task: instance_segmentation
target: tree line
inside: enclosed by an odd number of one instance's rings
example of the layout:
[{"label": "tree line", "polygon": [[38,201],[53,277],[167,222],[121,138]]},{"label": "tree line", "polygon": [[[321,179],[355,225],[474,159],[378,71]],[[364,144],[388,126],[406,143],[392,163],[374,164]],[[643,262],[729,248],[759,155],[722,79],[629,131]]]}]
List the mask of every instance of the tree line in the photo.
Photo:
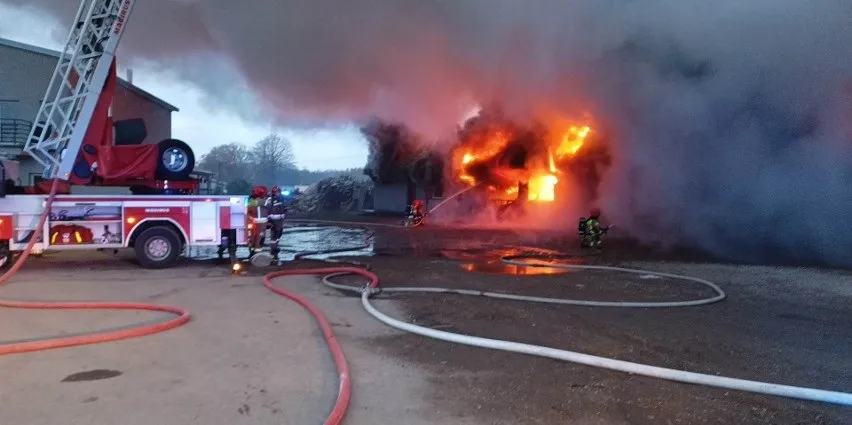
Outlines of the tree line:
[{"label": "tree line", "polygon": [[333,170],[313,171],[305,169],[299,169],[296,165],[291,142],[277,134],[272,134],[249,146],[239,143],[232,143],[215,146],[199,160],[197,168],[214,174],[214,178],[218,184],[214,190],[218,193],[236,193],[245,194],[250,193],[252,186],[259,185],[272,186],[309,185],[330,177],[342,175],[350,175],[357,178],[364,178],[363,168],[356,168],[341,170]]}]

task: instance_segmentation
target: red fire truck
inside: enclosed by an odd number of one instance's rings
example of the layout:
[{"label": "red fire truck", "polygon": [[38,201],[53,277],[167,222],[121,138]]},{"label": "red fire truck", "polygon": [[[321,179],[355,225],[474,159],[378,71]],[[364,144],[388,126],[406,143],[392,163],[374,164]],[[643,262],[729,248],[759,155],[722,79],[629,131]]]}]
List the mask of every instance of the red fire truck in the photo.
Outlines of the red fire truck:
[{"label": "red fire truck", "polygon": [[46,205],[47,195],[10,195],[0,200],[0,266],[9,264],[13,253],[22,251],[32,237],[37,238],[32,252],[89,249],[110,249],[133,248],[141,265],[150,268],[165,268],[175,264],[182,252],[191,247],[208,247],[234,250],[235,246],[246,243],[246,197],[182,195],[159,196],[59,195],[54,198],[44,227],[36,228]]},{"label": "red fire truck", "polygon": [[[42,179],[27,187],[16,187],[13,175],[5,175],[17,158],[0,158],[0,265],[6,265],[16,251],[22,251],[35,238],[32,250],[36,252],[51,250],[133,248],[143,266],[155,268],[171,267],[186,248],[201,246],[219,247],[219,255],[226,251],[235,263],[236,246],[247,242],[246,197],[197,195],[198,182],[189,177],[194,165],[194,157],[189,146],[172,138],[155,144],[142,144],[145,137],[144,120],[112,121],[111,108],[116,79],[115,53],[135,0],[82,0],[21,156],[39,162],[44,168]],[[70,195],[70,185],[124,187],[136,195]],[[38,225],[42,214],[47,214],[44,227]],[[52,204],[48,212],[45,208],[51,198]]]}]

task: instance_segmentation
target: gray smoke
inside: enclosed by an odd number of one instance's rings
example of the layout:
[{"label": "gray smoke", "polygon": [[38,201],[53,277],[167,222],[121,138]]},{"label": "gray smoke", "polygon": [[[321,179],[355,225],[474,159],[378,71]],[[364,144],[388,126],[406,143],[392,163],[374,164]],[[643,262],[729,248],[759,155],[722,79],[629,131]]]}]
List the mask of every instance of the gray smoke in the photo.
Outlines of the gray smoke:
[{"label": "gray smoke", "polygon": [[[847,0],[727,0],[705,1],[653,0],[454,0],[257,0],[251,1],[209,0],[187,1],[152,0],[138,2],[122,48],[125,57],[155,60],[206,89],[212,104],[223,105],[245,115],[293,125],[334,124],[378,116],[403,123],[435,140],[451,131],[472,102],[500,102],[516,116],[542,108],[570,113],[590,112],[614,145],[614,165],[606,177],[601,202],[608,217],[633,235],[649,242],[694,244],[734,259],[757,260],[786,257],[852,266],[852,84],[852,4]],[[73,12],[67,0],[0,0],[48,8],[66,23]],[[245,85],[263,102],[260,108],[243,91]],[[227,59],[212,67],[213,54]]]}]

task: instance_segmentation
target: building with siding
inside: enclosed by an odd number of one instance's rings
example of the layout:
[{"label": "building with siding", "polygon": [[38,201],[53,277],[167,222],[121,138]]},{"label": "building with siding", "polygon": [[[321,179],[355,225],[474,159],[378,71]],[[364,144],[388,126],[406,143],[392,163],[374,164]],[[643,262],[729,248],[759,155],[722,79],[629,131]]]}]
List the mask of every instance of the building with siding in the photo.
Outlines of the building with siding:
[{"label": "building with siding", "polygon": [[[32,184],[34,177],[41,175],[42,169],[38,163],[22,154],[23,147],[60,55],[59,52],[6,39],[0,38],[0,153],[19,161],[18,178],[23,185]],[[155,144],[162,140],[171,138],[172,121],[171,116],[178,108],[132,84],[132,75],[128,74],[127,80],[119,77],[112,107],[113,119],[144,118],[147,132],[144,144]]]}]

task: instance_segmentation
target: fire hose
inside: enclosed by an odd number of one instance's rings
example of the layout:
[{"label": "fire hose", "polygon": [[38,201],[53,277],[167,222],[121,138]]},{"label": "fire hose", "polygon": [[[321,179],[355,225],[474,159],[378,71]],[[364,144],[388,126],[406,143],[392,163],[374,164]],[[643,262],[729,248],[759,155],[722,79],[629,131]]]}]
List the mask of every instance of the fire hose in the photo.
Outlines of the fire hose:
[{"label": "fire hose", "polygon": [[[136,326],[131,328],[124,327],[119,329],[105,330],[71,336],[31,339],[26,341],[9,343],[0,345],[0,355],[20,353],[121,340],[149,335],[172,329],[187,323],[190,319],[190,313],[183,309],[170,306],[131,302],[71,302],[10,300],[0,299],[0,307],[20,309],[53,310],[140,310],[170,313],[177,316],[168,320]],[[0,278],[0,285],[7,283],[25,263],[36,242],[38,232],[34,232],[24,250],[11,267]],[[58,180],[54,180],[49,194],[46,200],[43,213],[39,219],[36,230],[43,228],[48,217],[58,186]]]},{"label": "fire hose", "polygon": [[[691,276],[622,267],[552,263],[543,264],[530,262],[536,256],[515,256],[501,258],[502,263],[519,266],[601,271],[648,275],[696,283],[709,288],[714,292],[713,296],[690,301],[641,302],[599,301],[527,296],[485,291],[435,287],[380,287],[378,275],[360,267],[338,267],[288,270],[270,273],[264,277],[264,285],[271,290],[297,302],[313,314],[322,330],[339,371],[340,387],[337,402],[325,424],[340,424],[350,399],[351,385],[349,371],[342,349],[321,312],[303,297],[272,284],[273,279],[289,275],[322,275],[322,283],[334,289],[359,293],[362,305],[368,314],[387,325],[400,330],[439,340],[472,346],[543,357],[595,367],[684,383],[742,391],[765,395],[852,406],[852,393],[786,385],[699,373],[632,362],[549,347],[443,331],[416,325],[393,318],[379,311],[371,302],[373,297],[382,293],[421,293],[466,295],[526,302],[618,308],[671,308],[706,305],[722,301],[727,296],[720,287],[711,281]],[[368,281],[362,288],[332,282],[333,277],[352,274],[360,276]],[[299,254],[298,258],[324,253],[359,250],[362,246]],[[364,223],[347,222],[351,225],[364,225]],[[335,221],[334,225],[348,223]]]}]

